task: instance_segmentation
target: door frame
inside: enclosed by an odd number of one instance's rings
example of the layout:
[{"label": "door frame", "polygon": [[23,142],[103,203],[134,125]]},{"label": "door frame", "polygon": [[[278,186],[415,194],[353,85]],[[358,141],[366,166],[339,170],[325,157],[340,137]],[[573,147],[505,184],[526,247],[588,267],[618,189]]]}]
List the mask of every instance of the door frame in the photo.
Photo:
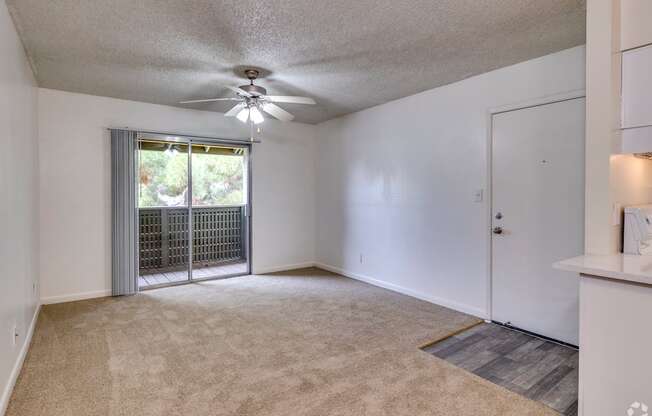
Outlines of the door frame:
[{"label": "door frame", "polygon": [[492,270],[493,266],[492,237],[493,209],[493,191],[492,187],[493,177],[493,120],[494,116],[504,113],[553,104],[572,100],[576,99],[585,98],[586,94],[584,89],[580,89],[536,98],[512,104],[490,108],[486,112],[487,124],[486,153],[487,166],[485,187],[486,191],[485,218],[485,227],[487,231],[485,235],[485,240],[487,260],[486,265],[486,283],[487,285],[485,321],[490,323],[493,319],[492,313],[493,309],[493,281]]},{"label": "door frame", "polygon": [[[165,141],[183,143],[188,145],[188,217],[188,256],[189,260],[187,269],[188,279],[180,282],[171,282],[167,284],[152,285],[141,290],[146,290],[194,283],[204,281],[224,279],[248,275],[252,273],[253,241],[252,199],[253,193],[252,188],[253,178],[252,174],[253,146],[254,141],[244,141],[187,135],[162,133],[142,131],[138,131],[136,139],[137,145],[143,136],[148,137],[157,137]],[[246,149],[246,170],[247,202],[245,206],[246,245],[247,269],[244,274],[232,274],[228,275],[193,279],[192,274],[193,243],[192,238],[193,233],[192,210],[192,144],[208,144],[242,148]],[[136,224],[139,224],[139,206],[135,208]],[[136,286],[140,292],[138,284],[139,272],[138,271]],[[139,161],[136,157],[137,170]],[[137,244],[136,249],[138,254],[139,247]],[[136,241],[140,241],[138,235]]]}]

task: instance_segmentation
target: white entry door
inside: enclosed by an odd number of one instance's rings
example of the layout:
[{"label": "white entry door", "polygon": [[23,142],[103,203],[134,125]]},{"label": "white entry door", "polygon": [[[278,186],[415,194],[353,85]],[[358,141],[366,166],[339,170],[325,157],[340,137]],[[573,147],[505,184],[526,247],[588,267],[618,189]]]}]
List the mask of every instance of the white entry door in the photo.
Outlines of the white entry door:
[{"label": "white entry door", "polygon": [[578,308],[579,282],[576,274],[553,269],[552,264],[556,261],[583,254],[584,238],[584,149],[585,99],[579,98],[570,100],[501,113],[493,115],[492,148],[492,320],[578,346]]}]

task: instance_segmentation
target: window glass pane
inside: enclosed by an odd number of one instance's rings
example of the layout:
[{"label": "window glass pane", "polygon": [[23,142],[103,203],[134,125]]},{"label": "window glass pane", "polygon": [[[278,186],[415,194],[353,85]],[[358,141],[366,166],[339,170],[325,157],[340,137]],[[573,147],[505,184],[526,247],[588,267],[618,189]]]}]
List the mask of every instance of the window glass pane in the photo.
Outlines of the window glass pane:
[{"label": "window glass pane", "polygon": [[[166,143],[153,143],[141,142],[141,149],[139,153],[139,181],[140,185],[139,194],[139,207],[155,207],[186,206],[188,191],[188,161],[187,156],[188,146],[184,144]],[[152,149],[158,145],[161,149]]]},{"label": "window glass pane", "polygon": [[220,145],[206,145],[192,144],[192,165],[191,180],[192,184],[193,240],[193,258],[192,279],[202,279],[247,274],[247,259],[246,210],[245,206],[247,193],[246,162],[247,149]]},{"label": "window glass pane", "polygon": [[139,167],[139,207],[138,211],[139,225],[139,287],[142,289],[161,286],[188,281],[189,257],[190,244],[189,235],[188,180],[188,145],[182,143],[154,140],[140,140],[138,157]]},{"label": "window glass pane", "polygon": [[244,186],[245,180],[244,173],[245,163],[245,158],[241,155],[233,153],[241,149],[214,148],[199,146],[193,146],[192,160],[193,206],[206,206],[239,205],[246,203]]}]

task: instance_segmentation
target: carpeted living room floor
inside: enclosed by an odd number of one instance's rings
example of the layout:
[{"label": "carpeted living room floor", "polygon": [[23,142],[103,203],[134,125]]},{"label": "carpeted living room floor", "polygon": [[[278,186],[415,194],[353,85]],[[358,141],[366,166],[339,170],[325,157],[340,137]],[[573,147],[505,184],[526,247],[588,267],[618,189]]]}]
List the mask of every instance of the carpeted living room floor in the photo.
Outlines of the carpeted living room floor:
[{"label": "carpeted living room floor", "polygon": [[446,415],[556,415],[551,409],[493,384],[418,349],[480,321],[473,317],[314,268],[290,272],[237,278],[147,291],[133,297],[105,298],[42,307],[30,350],[12,396],[7,415],[280,415],[356,415]]}]

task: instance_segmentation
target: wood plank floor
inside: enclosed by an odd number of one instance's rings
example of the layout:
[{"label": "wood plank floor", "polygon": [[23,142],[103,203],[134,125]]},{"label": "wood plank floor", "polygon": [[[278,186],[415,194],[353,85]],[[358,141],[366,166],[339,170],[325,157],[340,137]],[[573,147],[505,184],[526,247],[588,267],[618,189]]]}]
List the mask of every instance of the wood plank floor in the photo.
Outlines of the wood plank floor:
[{"label": "wood plank floor", "polygon": [[429,353],[514,392],[545,404],[563,415],[577,415],[578,375],[578,351],[572,348],[563,346],[493,324],[480,324],[466,331],[424,348]]},{"label": "wood plank floor", "polygon": [[[201,279],[234,275],[241,275],[246,273],[247,269],[247,262],[240,262],[216,266],[197,268],[193,268],[193,278],[197,279]],[[144,274],[139,277],[139,289],[145,289],[154,286],[164,285],[172,283],[187,281],[188,277],[187,271],[178,271],[172,272]]]}]

